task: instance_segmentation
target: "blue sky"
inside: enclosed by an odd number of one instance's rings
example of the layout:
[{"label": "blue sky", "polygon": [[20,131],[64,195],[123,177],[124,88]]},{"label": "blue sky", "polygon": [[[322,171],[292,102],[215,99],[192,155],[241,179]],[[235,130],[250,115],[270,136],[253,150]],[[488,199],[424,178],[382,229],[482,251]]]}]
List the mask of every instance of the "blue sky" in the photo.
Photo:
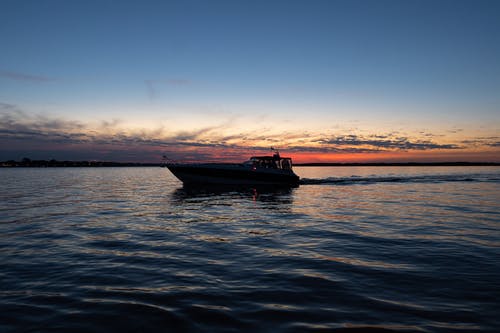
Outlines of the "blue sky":
[{"label": "blue sky", "polygon": [[[461,149],[465,153],[484,149],[484,159],[497,159],[500,127],[500,3],[495,1],[17,1],[1,0],[0,5],[0,102],[4,129],[13,124],[5,120],[15,114],[20,129],[43,127],[44,133],[66,131],[71,135],[78,128],[50,128],[50,121],[68,124],[79,123],[78,131],[96,134],[86,141],[96,151],[97,138],[145,136],[157,140],[182,155],[182,148],[190,142],[192,151],[200,144],[246,148],[263,146],[281,141],[282,148],[305,149],[299,153],[320,149],[334,160],[341,147],[325,145],[321,138],[354,135],[359,138],[382,136],[414,142],[430,142],[429,147],[453,145],[454,155]],[[30,153],[29,137],[16,135],[5,133],[0,159]],[[259,131],[269,139],[225,142],[228,136],[256,136]],[[370,156],[376,159],[389,152],[376,146]],[[95,157],[126,159],[117,148],[115,153]],[[445,148],[429,148],[435,155],[448,156]],[[205,133],[198,137],[191,135],[189,142],[175,139],[186,137],[185,133]],[[411,149],[401,149],[401,156],[413,156]],[[83,145],[75,151],[90,149]],[[17,141],[24,142],[16,151]]]}]

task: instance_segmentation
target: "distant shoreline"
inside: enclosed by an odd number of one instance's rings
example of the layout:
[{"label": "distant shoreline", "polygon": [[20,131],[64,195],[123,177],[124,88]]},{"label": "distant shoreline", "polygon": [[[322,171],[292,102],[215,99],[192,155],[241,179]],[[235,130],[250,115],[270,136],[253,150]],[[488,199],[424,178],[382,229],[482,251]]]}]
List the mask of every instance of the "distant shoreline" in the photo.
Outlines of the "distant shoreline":
[{"label": "distant shoreline", "polygon": [[[50,167],[159,167],[163,165],[163,163],[145,163],[123,162],[91,161],[68,161],[46,160],[33,160],[25,158],[21,161],[16,161],[12,160],[6,161],[0,161],[0,167],[8,167],[12,168],[19,167],[41,168]],[[392,162],[388,163],[380,162],[375,163],[300,163],[294,164],[294,166],[301,167],[338,167],[355,166],[353,167],[364,166],[386,167],[395,166],[401,167],[424,166],[500,166],[500,163],[496,162]]]},{"label": "distant shoreline", "polygon": [[7,161],[0,161],[0,167],[23,167],[34,168],[57,167],[133,167],[156,166],[160,167],[163,163],[145,163],[123,162],[94,161],[76,161],[38,160],[23,159],[22,161],[15,161],[11,160]]},{"label": "distant shoreline", "polygon": [[302,163],[294,164],[294,166],[316,166],[330,166],[328,167],[337,166],[500,166],[500,163],[494,162],[386,162],[388,163],[380,162],[375,163]]}]

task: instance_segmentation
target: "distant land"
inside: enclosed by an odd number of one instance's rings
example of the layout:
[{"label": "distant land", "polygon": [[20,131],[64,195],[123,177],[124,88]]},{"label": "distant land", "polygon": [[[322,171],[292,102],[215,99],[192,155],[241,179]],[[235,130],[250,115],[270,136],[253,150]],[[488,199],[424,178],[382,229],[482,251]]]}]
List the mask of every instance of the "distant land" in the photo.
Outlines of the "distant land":
[{"label": "distant land", "polygon": [[372,162],[370,163],[306,163],[294,164],[294,166],[500,166],[500,163],[494,162]]},{"label": "distant land", "polygon": [[4,161],[0,162],[0,167],[67,167],[122,167],[145,166],[160,166],[162,163],[143,163],[123,162],[101,161],[60,161],[52,159],[50,160],[32,160],[28,158],[24,158],[20,161],[16,161],[12,160]]},{"label": "distant land", "polygon": [[[20,161],[11,160],[5,161],[0,161],[0,167],[35,167],[39,168],[48,167],[133,167],[156,166],[160,166],[164,163],[147,163],[125,162],[99,161],[60,161],[52,159],[50,160],[32,160],[28,158],[24,158]],[[306,163],[294,164],[294,166],[300,166],[307,167],[312,166],[317,167],[330,166],[328,167],[347,166],[500,166],[500,163],[494,162],[427,162],[423,163],[417,162],[406,162],[402,163],[392,162],[390,163]]]}]

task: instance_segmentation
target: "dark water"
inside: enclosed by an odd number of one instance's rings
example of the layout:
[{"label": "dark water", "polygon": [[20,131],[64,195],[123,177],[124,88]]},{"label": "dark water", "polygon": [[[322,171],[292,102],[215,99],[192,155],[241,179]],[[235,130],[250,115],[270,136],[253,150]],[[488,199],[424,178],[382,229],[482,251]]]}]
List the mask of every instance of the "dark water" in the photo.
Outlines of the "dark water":
[{"label": "dark water", "polygon": [[0,332],[146,332],[151,331],[186,332],[496,332],[500,327],[500,168],[490,167],[295,168],[304,179],[300,187],[291,189],[185,189],[165,168],[143,168],[0,169]]}]

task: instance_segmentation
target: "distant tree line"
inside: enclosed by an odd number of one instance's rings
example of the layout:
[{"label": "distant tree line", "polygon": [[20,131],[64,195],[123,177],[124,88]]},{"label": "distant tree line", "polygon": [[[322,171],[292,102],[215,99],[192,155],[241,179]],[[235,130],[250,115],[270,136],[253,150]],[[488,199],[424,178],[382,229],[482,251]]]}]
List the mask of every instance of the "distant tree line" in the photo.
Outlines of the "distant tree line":
[{"label": "distant tree line", "polygon": [[159,166],[159,163],[143,163],[121,162],[93,161],[59,161],[54,159],[48,160],[34,160],[25,157],[21,161],[9,160],[0,162],[0,167],[114,167],[147,166]]},{"label": "distant tree line", "polygon": [[296,166],[500,166],[500,163],[494,162],[398,162],[375,162],[371,163],[300,163],[294,165]]}]

